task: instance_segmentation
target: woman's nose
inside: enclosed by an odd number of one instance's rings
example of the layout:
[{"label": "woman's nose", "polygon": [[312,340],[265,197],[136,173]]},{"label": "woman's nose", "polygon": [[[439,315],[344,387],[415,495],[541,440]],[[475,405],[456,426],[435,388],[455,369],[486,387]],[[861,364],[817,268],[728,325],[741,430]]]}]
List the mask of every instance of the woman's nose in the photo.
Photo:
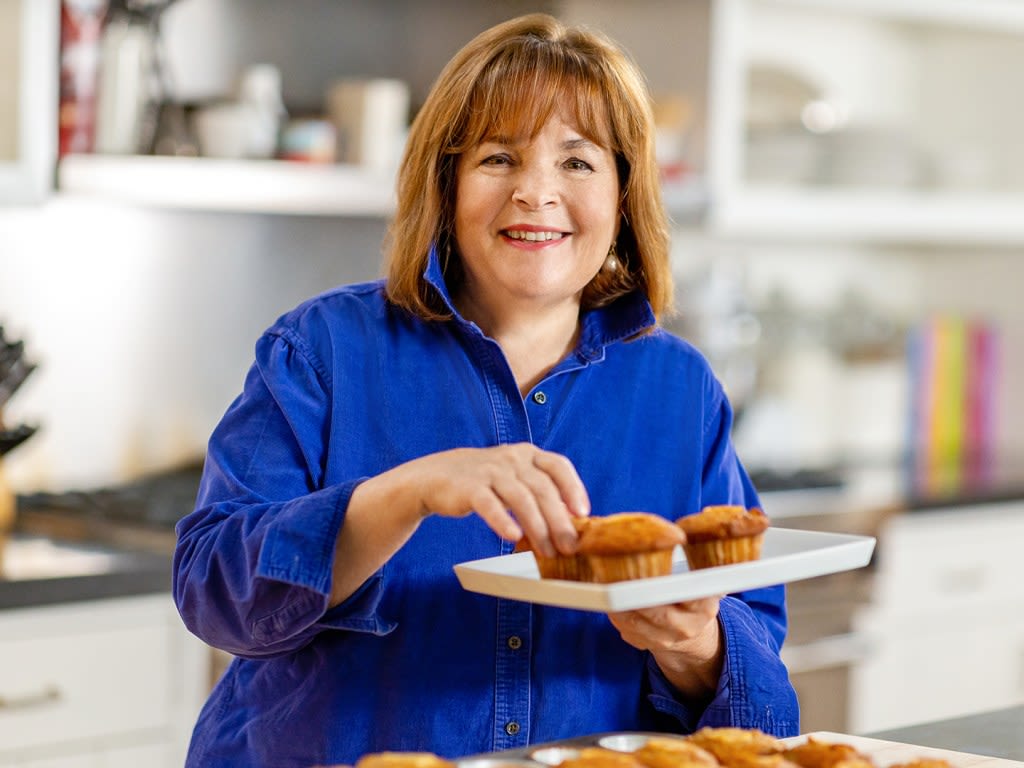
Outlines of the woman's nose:
[{"label": "woman's nose", "polygon": [[513,195],[513,200],[518,204],[530,210],[540,209],[557,203],[559,196],[556,174],[541,167],[525,167],[516,177]]}]

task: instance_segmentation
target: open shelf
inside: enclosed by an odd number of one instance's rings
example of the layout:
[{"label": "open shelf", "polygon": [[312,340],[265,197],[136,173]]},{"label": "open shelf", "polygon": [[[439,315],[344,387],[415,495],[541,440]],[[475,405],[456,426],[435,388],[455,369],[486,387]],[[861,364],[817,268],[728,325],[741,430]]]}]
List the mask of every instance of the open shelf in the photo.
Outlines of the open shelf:
[{"label": "open shelf", "polygon": [[348,165],[319,165],[270,160],[255,161],[152,156],[70,155],[61,159],[58,168],[57,190],[66,194],[82,194],[145,205],[193,210],[315,215],[385,217],[391,214],[395,207],[393,177]]}]

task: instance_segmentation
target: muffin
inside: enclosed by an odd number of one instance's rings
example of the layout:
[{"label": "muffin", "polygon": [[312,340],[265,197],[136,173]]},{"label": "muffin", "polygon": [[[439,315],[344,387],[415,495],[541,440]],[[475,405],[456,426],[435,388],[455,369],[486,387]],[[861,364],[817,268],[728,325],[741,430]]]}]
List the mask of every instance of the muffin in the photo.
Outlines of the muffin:
[{"label": "muffin", "polygon": [[781,754],[785,748],[784,743],[772,736],[757,729],[747,729],[735,727],[704,727],[687,737],[689,741],[709,752],[723,765],[733,768],[785,768],[785,759]]},{"label": "muffin", "polygon": [[[545,556],[534,549],[530,541],[525,536],[516,543],[514,552],[532,551],[541,579],[559,579],[575,581],[590,581],[590,568],[586,558],[579,554],[565,555],[556,552],[555,556]],[[579,537],[589,524],[592,518],[586,517],[582,518],[574,517],[570,519]]]},{"label": "muffin", "polygon": [[454,763],[429,752],[380,752],[363,755],[355,764],[355,768],[456,768]]},{"label": "muffin", "polygon": [[719,505],[706,507],[698,513],[680,518],[676,523],[686,536],[684,551],[691,570],[759,559],[764,532],[769,527],[769,520],[759,508],[747,509],[743,506]]},{"label": "muffin", "polygon": [[652,737],[633,753],[637,760],[647,768],[714,768],[719,765],[717,759],[709,752],[691,741],[677,738],[657,737]]},{"label": "muffin", "polygon": [[872,761],[849,744],[823,742],[809,736],[807,741],[794,747],[789,748],[784,751],[786,758],[804,768],[872,768]]},{"label": "muffin", "polygon": [[605,583],[667,575],[671,574],[674,548],[685,541],[685,536],[680,528],[669,521],[656,515],[642,512],[625,512],[592,519],[581,533],[577,553],[585,558],[590,568],[589,581]]}]

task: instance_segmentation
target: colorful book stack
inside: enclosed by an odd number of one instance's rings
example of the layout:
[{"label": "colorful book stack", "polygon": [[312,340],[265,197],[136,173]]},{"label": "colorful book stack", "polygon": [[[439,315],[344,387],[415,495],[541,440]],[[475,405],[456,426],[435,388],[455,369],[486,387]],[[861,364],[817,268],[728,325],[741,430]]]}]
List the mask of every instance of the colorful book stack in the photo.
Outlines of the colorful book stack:
[{"label": "colorful book stack", "polygon": [[957,493],[983,484],[993,464],[995,418],[999,354],[997,333],[988,322],[954,315],[940,315],[932,318],[912,331],[908,340],[909,369],[912,390],[909,447],[911,487],[916,494],[930,496]]}]

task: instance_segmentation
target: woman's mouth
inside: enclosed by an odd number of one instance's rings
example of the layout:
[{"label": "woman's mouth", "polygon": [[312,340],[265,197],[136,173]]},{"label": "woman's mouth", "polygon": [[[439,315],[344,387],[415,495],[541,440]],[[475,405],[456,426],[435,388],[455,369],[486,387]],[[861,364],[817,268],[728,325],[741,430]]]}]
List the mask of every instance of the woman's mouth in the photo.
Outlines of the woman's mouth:
[{"label": "woman's mouth", "polygon": [[567,233],[556,231],[533,231],[510,229],[508,230],[502,230],[502,234],[509,239],[530,242],[539,242],[557,240],[566,237]]}]

